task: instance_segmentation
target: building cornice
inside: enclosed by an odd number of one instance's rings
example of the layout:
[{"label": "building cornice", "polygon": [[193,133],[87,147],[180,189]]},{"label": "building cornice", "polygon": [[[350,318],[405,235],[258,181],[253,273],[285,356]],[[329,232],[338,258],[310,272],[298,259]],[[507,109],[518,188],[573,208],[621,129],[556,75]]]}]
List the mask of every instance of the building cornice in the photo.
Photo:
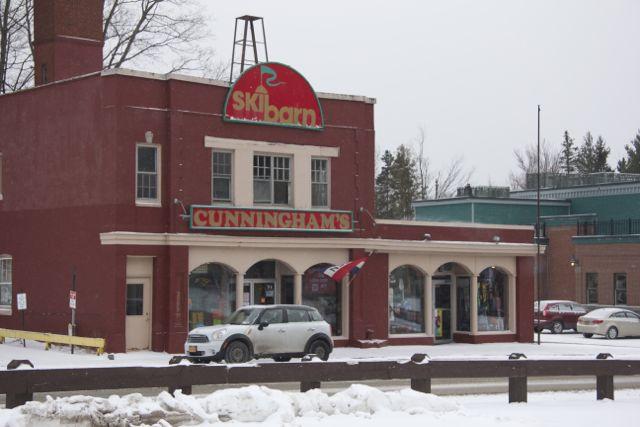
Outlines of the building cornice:
[{"label": "building cornice", "polygon": [[202,247],[242,248],[301,249],[362,249],[368,251],[378,251],[386,253],[454,253],[520,256],[534,256],[536,252],[536,245],[532,243],[508,243],[449,241],[424,241],[381,239],[337,238],[267,237],[243,236],[228,236],[188,233],[148,233],[115,231],[100,234],[100,240],[103,245],[181,246]]}]

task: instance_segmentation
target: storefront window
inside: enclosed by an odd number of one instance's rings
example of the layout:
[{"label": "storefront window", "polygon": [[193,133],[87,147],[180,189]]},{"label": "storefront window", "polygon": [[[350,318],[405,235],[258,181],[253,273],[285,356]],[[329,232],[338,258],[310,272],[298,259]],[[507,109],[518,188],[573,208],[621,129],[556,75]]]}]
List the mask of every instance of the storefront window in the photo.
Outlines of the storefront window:
[{"label": "storefront window", "polygon": [[0,255],[0,308],[7,309],[11,310],[12,302],[12,258],[7,255]]},{"label": "storefront window", "polygon": [[332,335],[337,336],[342,336],[342,300],[341,283],[334,281],[322,273],[331,265],[329,264],[318,264],[308,269],[304,274],[302,280],[302,303],[316,308],[327,322],[331,325]]},{"label": "storefront window", "polygon": [[202,265],[191,272],[189,278],[189,330],[201,326],[220,324],[235,310],[236,302],[235,273],[224,265],[212,263]]},{"label": "storefront window", "polygon": [[424,304],[424,276],[418,269],[408,266],[402,266],[393,270],[389,277],[389,334],[425,333]]},{"label": "storefront window", "polygon": [[485,269],[481,272],[478,278],[478,331],[503,331],[508,330],[508,277],[504,273],[494,267]]},{"label": "storefront window", "polygon": [[456,308],[456,329],[459,331],[463,331],[470,332],[470,283],[471,277],[457,277],[456,282],[457,287],[456,292],[457,305]]}]

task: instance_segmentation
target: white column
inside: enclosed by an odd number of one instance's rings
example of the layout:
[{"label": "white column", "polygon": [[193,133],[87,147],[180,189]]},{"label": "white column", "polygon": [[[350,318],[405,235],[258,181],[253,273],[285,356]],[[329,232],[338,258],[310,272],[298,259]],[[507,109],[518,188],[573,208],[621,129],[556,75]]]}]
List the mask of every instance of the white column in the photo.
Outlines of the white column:
[{"label": "white column", "polygon": [[434,329],[433,325],[434,321],[433,310],[434,303],[433,298],[433,294],[432,275],[426,275],[425,280],[425,309],[426,323],[425,321],[427,335],[433,337],[434,335]]},{"label": "white column", "polygon": [[253,206],[253,152],[247,148],[237,148],[233,154],[233,169],[232,173],[233,193],[233,202],[235,206]]},{"label": "white column", "polygon": [[236,275],[236,309],[240,309],[243,305],[244,283],[244,274],[238,273]]},{"label": "white column", "polygon": [[478,331],[478,284],[477,275],[474,273],[471,278],[470,299],[470,305],[471,309],[470,318],[471,333],[475,335]]},{"label": "white column", "polygon": [[516,277],[510,274],[506,277],[508,277],[508,293],[509,297],[508,316],[508,329],[515,332],[516,330],[516,304]]},{"label": "white column", "polygon": [[295,209],[307,209],[311,208],[311,155],[308,153],[295,153],[293,160],[293,205]]},{"label": "white column", "polygon": [[297,273],[295,274],[294,275],[294,304],[302,304],[302,274]]}]

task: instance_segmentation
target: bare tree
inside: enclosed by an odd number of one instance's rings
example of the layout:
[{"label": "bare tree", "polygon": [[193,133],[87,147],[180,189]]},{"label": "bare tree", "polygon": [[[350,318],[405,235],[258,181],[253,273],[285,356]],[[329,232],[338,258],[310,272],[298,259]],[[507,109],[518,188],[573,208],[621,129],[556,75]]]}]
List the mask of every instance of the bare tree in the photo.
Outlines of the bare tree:
[{"label": "bare tree", "polygon": [[[104,0],[104,14],[103,31],[105,42],[103,67],[116,68],[127,66],[158,69],[162,72],[185,72],[212,78],[222,78],[226,72],[227,64],[216,61],[215,52],[210,44],[212,37],[207,18],[195,2],[187,0]],[[22,89],[33,84],[33,0],[0,0],[0,94]]]},{"label": "bare tree", "polygon": [[0,0],[0,94],[22,89],[30,85],[33,79],[32,48],[32,19],[33,5],[32,0]]},{"label": "bare tree", "polygon": [[[516,159],[517,171],[510,173],[510,181],[512,189],[523,189],[527,188],[527,174],[533,174],[537,173],[537,147],[535,143],[527,146],[522,150],[514,150],[514,154]],[[557,174],[561,172],[562,163],[561,160],[561,152],[553,147],[544,140],[543,140],[540,146],[540,170],[541,174]]]},{"label": "bare tree", "polygon": [[438,171],[435,176],[435,186],[433,194],[433,198],[436,199],[449,198],[454,196],[458,187],[460,187],[468,183],[474,171],[473,169],[465,169],[463,157],[461,156],[452,160],[447,167]]},{"label": "bare tree", "polygon": [[415,156],[418,186],[418,194],[416,194],[417,198],[422,200],[427,198],[429,193],[431,177],[429,165],[430,166],[429,160],[425,153],[425,132],[424,127],[418,127],[418,134],[414,141],[417,147],[415,148],[416,152]]}]

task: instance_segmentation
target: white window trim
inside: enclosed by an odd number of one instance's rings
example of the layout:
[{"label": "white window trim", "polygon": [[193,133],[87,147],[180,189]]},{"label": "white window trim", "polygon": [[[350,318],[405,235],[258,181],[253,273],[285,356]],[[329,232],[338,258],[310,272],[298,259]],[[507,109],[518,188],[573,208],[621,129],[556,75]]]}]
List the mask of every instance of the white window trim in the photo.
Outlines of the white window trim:
[{"label": "white window trim", "polygon": [[[252,181],[252,189],[255,188],[253,184],[254,180],[253,171],[253,163],[255,156],[265,156],[271,158],[270,166],[271,170],[270,182],[271,188],[271,198],[272,202],[256,202],[254,197],[253,206],[281,207],[286,208],[291,208],[295,206],[295,202],[294,191],[295,193],[294,164],[295,159],[293,155],[285,153],[265,152],[267,153],[259,152],[254,152],[251,158],[251,169],[252,173],[251,177]],[[273,203],[274,196],[274,184],[275,180],[274,175],[274,170],[275,166],[274,157],[289,158],[289,181],[290,185],[289,198],[289,203],[287,204]]]},{"label": "white window trim", "polygon": [[[13,300],[11,305],[0,305],[0,315],[8,316],[12,315],[12,310]],[[11,264],[12,272],[12,278],[11,282],[2,282],[5,283],[10,283],[11,287],[11,291],[13,295],[13,262],[12,264],[13,257],[9,255],[5,254],[1,254],[3,255],[0,255],[0,261],[6,260],[10,260],[12,265]]]},{"label": "white window trim", "polygon": [[[134,188],[135,202],[136,206],[147,207],[161,207],[162,191],[161,182],[162,170],[161,166],[162,162],[162,156],[161,147],[159,144],[147,143],[137,143],[135,151],[135,171]],[[156,157],[156,166],[157,188],[157,199],[141,199],[137,197],[137,179],[139,171],[138,170],[138,149],[141,147],[151,147],[156,149],[157,156]]]},{"label": "white window trim", "polygon": [[[230,150],[213,148],[211,151],[211,198],[212,204],[233,205],[235,199],[234,194],[235,194],[234,190],[235,178],[234,180],[235,172],[235,155],[234,150]],[[213,198],[214,185],[213,156],[215,152],[224,153],[229,153],[231,156],[230,161],[231,173],[229,186],[230,184],[229,192],[230,196],[229,200],[217,200]]]},{"label": "white window trim", "polygon": [[[327,210],[331,208],[331,157],[324,157],[312,156],[310,164],[311,178],[310,182],[311,188],[311,205],[312,209]],[[326,160],[327,164],[327,183],[326,181],[327,189],[327,206],[313,206],[313,170],[312,168],[313,160]]]}]

